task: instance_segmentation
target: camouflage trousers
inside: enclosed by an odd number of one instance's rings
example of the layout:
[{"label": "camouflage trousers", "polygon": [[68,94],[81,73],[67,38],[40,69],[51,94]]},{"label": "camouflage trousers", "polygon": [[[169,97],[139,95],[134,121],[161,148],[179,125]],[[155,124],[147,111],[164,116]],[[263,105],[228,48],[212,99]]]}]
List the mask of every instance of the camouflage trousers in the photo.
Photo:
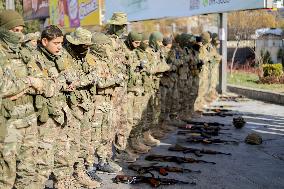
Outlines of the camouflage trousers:
[{"label": "camouflage trousers", "polygon": [[88,111],[80,109],[81,108],[75,108],[77,109],[72,111],[77,114],[76,118],[80,124],[80,151],[78,155],[77,163],[76,167],[82,169],[80,170],[85,170],[86,167],[91,166],[93,165],[94,161],[94,148],[92,145],[92,124],[91,122],[93,118],[94,114],[94,104],[89,102],[88,104],[93,104],[89,107]]},{"label": "camouflage trousers", "polygon": [[91,143],[94,148],[95,152],[95,153],[99,159],[107,159],[111,157],[112,157],[113,153],[112,152],[112,145],[115,135],[115,129],[113,128],[112,119],[113,109],[110,95],[95,95],[95,99],[94,106],[95,107],[94,114],[92,121],[91,136]]},{"label": "camouflage trousers", "polygon": [[126,148],[127,142],[130,132],[127,121],[127,108],[128,110],[127,101],[128,103],[127,88],[125,87],[116,87],[111,99],[113,106],[113,126],[115,129],[115,136],[114,145],[117,150],[125,150]]},{"label": "camouflage trousers", "polygon": [[0,116],[0,152],[2,151],[3,145],[4,140],[6,135],[6,120],[1,114]]},{"label": "camouflage trousers", "polygon": [[179,96],[177,82],[171,81],[168,86],[162,86],[160,87],[161,95],[161,118],[162,120],[166,120],[170,118],[170,115],[175,114],[177,114],[179,110],[178,108],[179,102]]},{"label": "camouflage trousers", "polygon": [[204,106],[205,102],[205,97],[208,87],[208,83],[209,65],[207,62],[204,66],[203,64],[202,70],[199,75],[199,81],[198,96],[195,103],[195,109],[200,110]]},{"label": "camouflage trousers", "polygon": [[70,178],[72,175],[74,170],[73,167],[76,162],[78,162],[78,158],[80,153],[81,131],[81,125],[79,121],[74,117],[70,109],[66,106],[64,109],[65,114],[66,118],[65,123],[57,130],[58,134],[58,136],[56,140],[55,140],[54,163],[53,172],[56,177],[57,180],[61,180],[63,179]]},{"label": "camouflage trousers", "polygon": [[189,77],[188,75],[187,86],[188,94],[186,98],[186,114],[187,116],[191,116],[194,111],[194,104],[197,96],[198,90],[198,86],[199,85],[195,86],[195,80],[194,76],[190,75]]},{"label": "camouflage trousers", "polygon": [[180,99],[178,87],[178,83],[177,80],[174,84],[173,88],[171,89],[172,93],[171,91],[171,96],[169,98],[172,100],[167,100],[166,103],[166,105],[169,110],[170,115],[173,114],[173,115],[177,115],[179,111],[180,107],[179,99]]},{"label": "camouflage trousers", "polygon": [[162,119],[161,119],[160,115],[161,117],[161,94],[159,90],[157,90],[151,95],[150,102],[152,109],[151,111],[153,112],[152,116],[151,120],[152,118],[152,123],[151,127],[153,128],[157,128]]},{"label": "camouflage trousers", "polygon": [[[145,93],[143,96],[142,100],[143,104],[142,111],[143,109],[141,118],[142,120],[142,131],[143,133],[152,129],[155,125],[153,124],[156,117],[157,116],[153,116],[155,108],[155,104],[154,94],[152,93]],[[156,121],[158,121],[157,119]]]},{"label": "camouflage trousers", "polygon": [[127,108],[128,116],[127,114],[128,120],[128,126],[130,131],[130,137],[132,138],[136,138],[142,136],[142,133],[149,130],[151,128],[151,124],[148,123],[152,121],[153,117],[152,113],[150,116],[150,112],[153,112],[151,102],[150,100],[151,96],[150,94],[139,95],[137,96],[133,94],[135,93],[129,92],[128,95],[128,110]]},{"label": "camouflage trousers", "polygon": [[186,119],[188,116],[188,112],[189,106],[188,102],[189,94],[188,80],[183,79],[179,79],[178,81],[179,97],[179,117],[182,119]]},{"label": "camouflage trousers", "polygon": [[[0,157],[0,188],[3,189],[20,188],[31,189],[38,188],[35,183],[36,170],[36,166],[37,134],[37,117],[35,113],[34,113],[26,117],[18,119],[11,118],[7,121],[5,125],[6,129],[6,133],[4,137],[2,136],[3,143],[1,144],[2,146]],[[3,125],[0,126],[3,127]]]},{"label": "camouflage trousers", "polygon": [[207,101],[211,102],[215,98],[216,98],[218,93],[217,90],[219,74],[218,75],[219,71],[219,64],[215,63],[211,63],[210,66],[208,77],[209,77],[208,80],[209,82],[206,96]]},{"label": "camouflage trousers", "polygon": [[48,179],[50,175],[53,170],[54,164],[55,144],[55,143],[58,138],[58,134],[60,133],[60,125],[51,118],[49,118],[46,122],[38,126],[38,131],[39,137],[38,141],[37,158],[37,173],[38,171],[37,178],[37,182],[39,186],[39,188],[44,188],[44,184]]},{"label": "camouflage trousers", "polygon": [[169,109],[170,103],[167,103],[167,100],[170,101],[172,100],[170,98],[172,97],[171,93],[171,89],[169,87],[165,86],[160,86],[161,98],[161,118],[162,120],[166,120],[168,118],[169,114]]}]

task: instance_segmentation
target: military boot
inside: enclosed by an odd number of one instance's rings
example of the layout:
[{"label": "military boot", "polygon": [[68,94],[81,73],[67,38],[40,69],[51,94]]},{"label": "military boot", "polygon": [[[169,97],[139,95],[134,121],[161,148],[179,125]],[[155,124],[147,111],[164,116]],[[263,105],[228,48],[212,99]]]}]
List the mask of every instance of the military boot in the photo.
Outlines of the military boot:
[{"label": "military boot", "polygon": [[158,146],[160,143],[160,141],[156,139],[151,135],[150,131],[147,131],[143,133],[143,143],[148,146],[155,147],[153,146]]},{"label": "military boot", "polygon": [[122,162],[131,163],[135,162],[139,156],[131,152],[129,151],[131,150],[124,150],[122,151],[117,151],[115,155],[115,159],[114,160],[118,162]]},{"label": "military boot", "polygon": [[123,169],[120,166],[111,160],[100,159],[99,162],[96,167],[99,174],[100,173],[104,173],[115,174],[121,171]]},{"label": "military boot", "polygon": [[97,172],[96,167],[90,167],[89,169],[88,167],[87,173],[86,171],[87,175],[92,179],[90,180],[94,180],[101,183],[102,182],[104,181],[95,173]]},{"label": "military boot", "polygon": [[93,180],[88,176],[87,172],[83,166],[79,166],[75,164],[74,168],[75,170],[73,174],[74,178],[75,178],[77,183],[81,186],[87,188],[96,188],[100,187],[101,183],[95,180]]},{"label": "military boot", "polygon": [[147,152],[151,149],[149,147],[140,142],[138,138],[134,137],[136,138],[132,137],[134,138],[130,138],[129,140],[129,144],[130,148],[136,153],[143,154],[149,153]]},{"label": "military boot", "polygon": [[69,177],[55,181],[54,188],[57,189],[72,189],[79,188],[79,187],[76,183],[75,179],[72,176],[71,178]]},{"label": "military boot", "polygon": [[161,129],[166,132],[170,132],[175,130],[175,128],[169,125],[169,122],[165,122],[161,123],[162,124],[158,127]]},{"label": "military boot", "polygon": [[165,137],[166,133],[160,129],[158,128],[156,128],[151,131],[152,132],[152,136],[157,139],[160,139]]}]

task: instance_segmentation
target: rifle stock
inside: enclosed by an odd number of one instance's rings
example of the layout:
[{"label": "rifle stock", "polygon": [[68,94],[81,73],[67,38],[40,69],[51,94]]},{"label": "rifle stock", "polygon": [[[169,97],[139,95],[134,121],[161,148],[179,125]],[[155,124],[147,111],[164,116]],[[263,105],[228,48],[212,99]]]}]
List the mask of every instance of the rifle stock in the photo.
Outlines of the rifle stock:
[{"label": "rifle stock", "polygon": [[[189,183],[190,182],[175,180],[176,179],[160,178],[155,178],[154,176],[150,177],[142,176],[134,176],[122,175],[118,175],[112,180],[116,183],[119,183],[132,184],[147,183],[151,185],[151,186],[156,188],[162,185],[166,185],[183,184],[191,184]],[[190,183],[192,184],[196,184],[194,183]]]},{"label": "rifle stock", "polygon": [[202,157],[202,154],[214,154],[212,155],[216,154],[231,155],[231,153],[227,153],[216,151],[215,151],[208,149],[204,149],[190,148],[177,144],[174,146],[172,146],[167,149],[170,151],[176,151],[181,152],[185,153],[183,154],[192,153],[199,157]]},{"label": "rifle stock", "polygon": [[145,166],[134,164],[132,164],[128,166],[128,168],[135,171],[139,174],[143,174],[147,173],[151,171],[155,171],[159,172],[159,174],[163,176],[167,176],[169,172],[184,173],[201,173],[201,170],[195,171],[188,169],[178,167],[162,166]]},{"label": "rifle stock", "polygon": [[216,164],[215,162],[211,162],[197,159],[192,158],[188,158],[176,156],[170,156],[154,155],[149,155],[145,157],[145,160],[150,161],[168,162],[175,162],[179,164],[186,163],[201,163]]}]

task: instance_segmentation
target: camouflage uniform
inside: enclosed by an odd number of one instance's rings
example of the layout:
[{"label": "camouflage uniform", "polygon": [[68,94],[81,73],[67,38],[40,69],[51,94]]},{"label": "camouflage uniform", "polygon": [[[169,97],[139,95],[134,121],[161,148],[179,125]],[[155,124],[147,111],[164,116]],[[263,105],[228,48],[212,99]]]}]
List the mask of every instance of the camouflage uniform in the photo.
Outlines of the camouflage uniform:
[{"label": "camouflage uniform", "polygon": [[[149,60],[153,62],[151,72],[153,73],[154,89],[154,94],[151,99],[151,102],[150,102],[153,106],[153,120],[152,127],[157,127],[160,122],[164,119],[165,119],[164,115],[161,115],[161,101],[160,84],[160,80],[162,77],[164,72],[170,70],[170,66],[166,63],[166,59],[163,53],[160,48],[159,43],[158,45],[157,41],[163,42],[162,41],[163,38],[161,33],[159,32],[155,32],[150,35],[149,44],[151,48],[150,52],[151,60]],[[144,129],[149,131],[149,128]]]},{"label": "camouflage uniform", "polygon": [[151,136],[150,129],[153,128],[153,124],[154,116],[153,117],[154,109],[154,102],[153,98],[154,98],[155,91],[154,89],[156,88],[153,76],[156,72],[155,71],[154,63],[151,59],[151,49],[147,48],[145,50],[139,49],[136,50],[137,55],[139,62],[144,62],[145,64],[143,69],[140,73],[140,77],[142,80],[142,84],[141,82],[143,88],[142,91],[144,91],[143,94],[139,100],[142,105],[140,105],[141,111],[140,110],[141,113],[140,118],[141,116],[140,125],[136,132],[140,138],[141,134],[143,137],[143,143],[147,145],[148,146],[155,146],[159,144],[159,141],[155,139]]},{"label": "camouflage uniform", "polygon": [[111,100],[113,105],[114,111],[113,118],[113,122],[116,134],[115,146],[117,150],[125,150],[126,146],[126,142],[128,137],[129,129],[127,125],[127,88],[127,82],[129,73],[127,67],[129,63],[129,56],[127,53],[126,47],[122,40],[116,36],[112,35],[110,37],[112,41],[112,57],[113,61],[109,68],[112,73],[120,73],[122,78],[119,83],[115,88]]},{"label": "camouflage uniform", "polygon": [[[67,84],[68,82],[75,89],[67,94],[67,103],[71,110],[72,114],[75,118],[73,123],[67,130],[70,141],[70,151],[72,155],[69,160],[74,167],[75,170],[73,175],[81,186],[90,187],[96,187],[100,184],[91,180],[86,173],[86,168],[91,167],[94,162],[94,148],[92,145],[92,122],[94,114],[94,101],[93,96],[95,89],[94,85],[97,81],[96,73],[91,71],[87,60],[90,60],[88,53],[89,46],[92,45],[91,39],[93,35],[89,31],[79,27],[69,35],[66,36],[67,41],[63,55],[64,61],[68,62],[70,66],[66,70],[71,70],[71,72],[66,75]],[[86,45],[85,49],[80,45]]]},{"label": "camouflage uniform", "polygon": [[110,49],[111,40],[103,34],[98,33],[93,35],[92,41],[93,39],[94,44],[91,48],[91,60],[86,60],[90,65],[90,69],[96,73],[98,78],[98,81],[96,85],[96,90],[93,96],[95,103],[95,107],[93,119],[92,124],[92,144],[96,151],[96,155],[97,155],[99,159],[107,159],[112,157],[112,143],[115,136],[113,120],[113,105],[111,101],[112,96],[114,92],[114,88],[120,79],[115,77],[122,77],[118,74],[113,76],[109,67],[112,63],[112,59]]},{"label": "camouflage uniform", "polygon": [[[1,41],[0,49],[1,55],[5,60],[1,65],[4,75],[1,86],[1,95],[2,101],[1,110],[1,114],[6,120],[5,125],[0,125],[5,127],[5,131],[1,137],[2,138],[0,163],[1,165],[1,171],[0,184],[1,188],[12,188],[13,186],[16,188],[36,188],[35,182],[36,170],[37,130],[37,116],[33,104],[33,94],[38,94],[53,95],[47,92],[49,91],[54,91],[50,89],[51,85],[42,82],[44,91],[39,89],[35,90],[29,87],[27,76],[31,76],[42,77],[42,74],[36,64],[32,60],[27,52],[18,48],[9,48],[9,42]],[[8,80],[4,80],[6,75]]]},{"label": "camouflage uniform", "polygon": [[128,73],[127,66],[128,62],[127,58],[129,58],[127,54],[127,48],[123,42],[123,35],[126,30],[126,25],[128,24],[127,19],[127,15],[122,12],[115,12],[110,20],[108,21],[109,27],[107,34],[110,38],[112,42],[112,57],[113,61],[109,68],[112,73],[118,73],[122,74],[122,79],[118,82],[121,82],[116,86],[111,99],[113,106],[113,122],[115,130],[116,135],[114,143],[116,150],[125,150],[127,137],[128,137],[129,129],[127,125],[127,87]]},{"label": "camouflage uniform", "polygon": [[219,53],[218,54],[218,49],[217,49],[219,44],[218,37],[216,33],[213,33],[211,36],[212,40],[211,44],[211,48],[210,53],[211,51],[211,58],[212,56],[210,63],[211,71],[209,75],[210,79],[207,93],[206,98],[207,96],[207,101],[211,102],[215,98],[217,97],[217,91],[218,79],[219,67],[221,59],[221,57]]},{"label": "camouflage uniform", "polygon": [[38,155],[37,166],[37,180],[39,187],[43,187],[52,172],[54,173],[57,180],[61,180],[71,175],[70,168],[72,171],[72,166],[62,160],[69,156],[70,151],[69,147],[69,143],[66,131],[67,123],[70,116],[71,112],[66,103],[66,98],[62,93],[67,87],[64,75],[59,73],[58,66],[62,64],[62,60],[59,56],[52,55],[39,44],[38,50],[36,52],[36,61],[44,74],[45,79],[50,79],[56,82],[56,87],[53,96],[49,98],[41,95],[38,95],[35,100],[35,104],[38,112],[38,122],[39,126],[38,128],[39,138],[37,154]]},{"label": "camouflage uniform", "polygon": [[209,49],[210,51],[209,45],[211,38],[210,40],[210,35],[208,32],[204,32],[201,34],[202,40],[202,45],[199,51],[199,59],[203,62],[204,66],[203,64],[200,74],[199,72],[199,83],[198,96],[195,103],[195,109],[199,110],[202,109],[205,104],[205,97],[208,87],[209,83],[208,78],[209,74],[210,58],[210,54]]},{"label": "camouflage uniform", "polygon": [[[182,56],[183,52],[178,43],[174,43],[173,47],[169,52],[167,61],[170,66],[171,64],[171,69],[166,78],[163,78],[163,81],[161,81],[162,85],[166,85],[168,90],[167,89],[166,98],[162,101],[164,101],[166,109],[166,113],[173,116],[175,116],[171,118],[177,117],[179,111],[182,104],[180,104],[179,92],[178,83],[178,75],[177,71],[182,64],[183,61]],[[165,80],[167,81],[165,83],[164,79]]]}]

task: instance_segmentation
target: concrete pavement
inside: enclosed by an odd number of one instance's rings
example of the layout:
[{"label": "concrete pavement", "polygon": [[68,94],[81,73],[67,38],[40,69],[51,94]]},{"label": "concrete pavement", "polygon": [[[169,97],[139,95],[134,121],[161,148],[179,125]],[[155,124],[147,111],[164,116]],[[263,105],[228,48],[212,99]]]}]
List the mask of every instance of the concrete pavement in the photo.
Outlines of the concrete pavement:
[{"label": "concrete pavement", "polygon": [[[229,130],[224,130],[222,134],[218,138],[226,140],[235,140],[239,142],[239,145],[227,144],[212,145],[191,144],[187,143],[184,136],[177,135],[175,131],[171,133],[162,141],[161,145],[152,149],[148,154],[174,155],[179,156],[191,157],[208,161],[214,161],[217,165],[205,164],[189,164],[163,163],[159,163],[160,165],[177,166],[194,170],[201,170],[201,174],[193,173],[187,173],[181,174],[171,173],[165,178],[172,178],[196,183],[196,185],[182,185],[162,186],[158,188],[179,189],[185,189],[189,188],[198,189],[284,189],[284,106],[274,105],[252,100],[242,100],[237,102],[233,101],[217,101],[212,104],[212,107],[221,105],[231,110],[237,115],[224,117],[203,116],[193,120],[198,121],[206,121],[224,123]],[[169,152],[166,148],[177,143],[188,147],[201,148],[205,148],[225,152],[232,153],[232,156],[220,155],[205,155],[199,158],[192,154],[185,154],[178,152]],[[114,184],[111,180],[116,175],[100,175],[104,181],[103,189],[105,189],[152,188],[146,184],[131,185],[123,184]],[[263,144],[256,146],[244,143],[244,139],[250,132],[256,132],[262,136],[263,140]],[[247,122],[246,126],[240,130],[236,129],[232,126],[232,118],[242,115]],[[138,174],[127,169],[127,164],[122,164],[123,168],[122,174],[138,175]],[[151,163],[144,160],[145,156],[141,156],[137,163],[147,164]]]}]

